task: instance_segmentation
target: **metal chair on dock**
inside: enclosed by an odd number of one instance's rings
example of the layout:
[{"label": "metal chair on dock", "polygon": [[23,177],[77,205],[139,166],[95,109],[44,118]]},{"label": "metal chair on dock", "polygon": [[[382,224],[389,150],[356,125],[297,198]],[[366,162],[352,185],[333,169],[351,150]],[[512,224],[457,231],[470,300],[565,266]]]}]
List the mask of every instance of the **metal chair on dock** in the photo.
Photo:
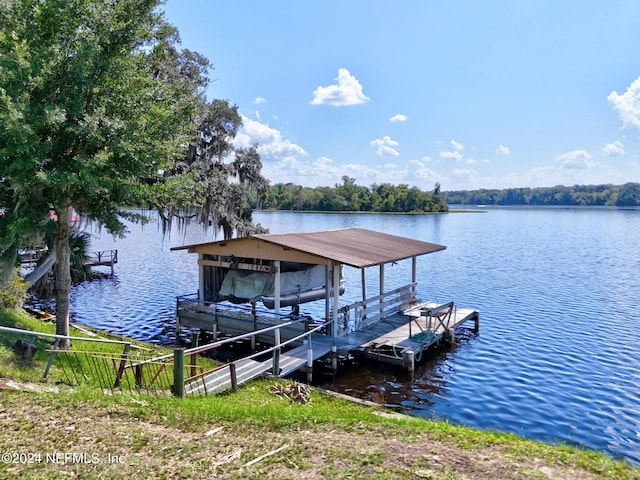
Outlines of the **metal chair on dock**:
[{"label": "metal chair on dock", "polygon": [[435,333],[442,335],[451,335],[451,329],[450,324],[452,319],[454,308],[454,303],[452,300],[451,302],[445,303],[432,308],[421,310],[421,316],[425,316],[426,329]]}]

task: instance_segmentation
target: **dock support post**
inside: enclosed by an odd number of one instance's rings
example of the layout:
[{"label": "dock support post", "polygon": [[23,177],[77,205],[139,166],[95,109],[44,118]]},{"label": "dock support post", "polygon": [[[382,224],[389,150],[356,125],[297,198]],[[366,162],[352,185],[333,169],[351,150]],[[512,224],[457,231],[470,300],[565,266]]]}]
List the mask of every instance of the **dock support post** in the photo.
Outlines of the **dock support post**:
[{"label": "dock support post", "polygon": [[185,354],[184,356],[185,348],[175,348],[174,351],[174,374],[173,395],[179,398],[184,398],[184,362]]},{"label": "dock support post", "polygon": [[237,391],[238,386],[237,383],[236,366],[235,362],[231,362],[229,365],[231,387],[233,391]]},{"label": "dock support post", "polygon": [[331,364],[332,372],[334,376],[337,374],[337,369],[338,365],[337,358],[337,347],[336,345],[332,345],[331,350]]},{"label": "dock support post", "polygon": [[478,333],[479,331],[479,313],[476,312],[475,316],[474,314],[474,333]]},{"label": "dock support post", "polygon": [[[253,322],[253,331],[257,330],[257,319],[256,302],[251,302],[251,310]],[[252,352],[255,352],[256,348],[256,338],[257,337],[253,336],[250,339],[250,347]]]},{"label": "dock support post", "polygon": [[278,327],[274,332],[274,346],[276,347],[273,352],[272,361],[272,375],[279,377],[280,370],[279,366],[280,354],[280,330]]},{"label": "dock support post", "polygon": [[403,354],[403,364],[407,369],[410,372],[414,372],[415,368],[415,354],[413,350],[406,350]]},{"label": "dock support post", "polygon": [[312,383],[313,373],[313,351],[311,343],[311,341],[308,341],[307,358],[307,383],[311,384]]},{"label": "dock support post", "polygon": [[333,290],[333,304],[332,317],[333,319],[332,334],[334,338],[338,335],[339,331],[338,315],[339,309],[339,296],[340,268],[340,264],[333,264],[333,277],[331,285]]}]

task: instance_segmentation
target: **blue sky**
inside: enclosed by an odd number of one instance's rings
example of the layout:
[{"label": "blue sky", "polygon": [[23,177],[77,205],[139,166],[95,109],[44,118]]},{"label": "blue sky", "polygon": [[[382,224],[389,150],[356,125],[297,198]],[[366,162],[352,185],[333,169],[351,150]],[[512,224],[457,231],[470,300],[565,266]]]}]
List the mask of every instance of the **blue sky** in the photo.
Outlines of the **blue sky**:
[{"label": "blue sky", "polygon": [[640,1],[631,0],[401,0],[395,2],[374,0],[269,0],[169,0],[163,7],[169,22],[179,28],[183,47],[203,53],[214,65],[207,97],[226,99],[237,105],[245,123],[237,145],[259,144],[264,174],[272,183],[291,182],[306,186],[333,186],[346,174],[364,186],[375,183],[410,184],[429,191],[439,181],[443,190],[640,182]]}]

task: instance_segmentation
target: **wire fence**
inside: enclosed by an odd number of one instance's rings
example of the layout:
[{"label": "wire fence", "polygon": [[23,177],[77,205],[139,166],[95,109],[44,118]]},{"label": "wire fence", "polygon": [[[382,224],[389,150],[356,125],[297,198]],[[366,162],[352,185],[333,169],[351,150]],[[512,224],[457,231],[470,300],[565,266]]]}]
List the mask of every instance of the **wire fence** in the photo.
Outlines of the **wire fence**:
[{"label": "wire fence", "polygon": [[[138,391],[156,395],[161,394],[171,394],[174,382],[174,354],[158,356],[158,352],[144,347],[138,347],[128,341],[56,335],[8,327],[0,327],[0,332],[14,334],[29,351],[34,351],[45,345],[44,350],[48,355],[43,377],[55,376],[55,380],[72,386],[88,385],[107,390]],[[193,361],[185,370],[185,374],[190,375],[199,368]],[[68,348],[60,348],[67,343],[72,345]]]},{"label": "wire fence", "polygon": [[115,354],[78,350],[51,350],[56,355],[55,366],[59,369],[69,385],[79,385],[83,384],[96,386],[104,390],[136,391],[155,395],[171,393],[174,381],[173,360],[172,355],[165,359],[159,360],[152,356],[129,352],[121,354]]}]

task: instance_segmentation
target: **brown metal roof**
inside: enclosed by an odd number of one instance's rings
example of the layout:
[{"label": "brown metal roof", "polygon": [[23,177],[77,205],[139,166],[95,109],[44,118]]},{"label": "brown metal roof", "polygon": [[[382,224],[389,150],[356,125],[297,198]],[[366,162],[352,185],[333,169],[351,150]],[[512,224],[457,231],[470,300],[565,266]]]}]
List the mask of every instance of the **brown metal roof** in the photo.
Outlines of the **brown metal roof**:
[{"label": "brown metal roof", "polygon": [[358,268],[368,267],[443,250],[445,246],[360,228],[347,228],[335,230],[301,233],[252,235],[254,238],[258,238],[267,242],[305,252]]},{"label": "brown metal roof", "polygon": [[187,249],[193,252],[206,245],[219,245],[225,247],[227,254],[233,253],[234,245],[240,246],[249,239],[258,240],[281,247],[286,250],[290,249],[358,268],[362,268],[387,263],[442,250],[447,247],[441,245],[360,228],[347,228],[334,230],[302,233],[272,234],[253,235],[245,238],[171,248],[172,250]]}]

